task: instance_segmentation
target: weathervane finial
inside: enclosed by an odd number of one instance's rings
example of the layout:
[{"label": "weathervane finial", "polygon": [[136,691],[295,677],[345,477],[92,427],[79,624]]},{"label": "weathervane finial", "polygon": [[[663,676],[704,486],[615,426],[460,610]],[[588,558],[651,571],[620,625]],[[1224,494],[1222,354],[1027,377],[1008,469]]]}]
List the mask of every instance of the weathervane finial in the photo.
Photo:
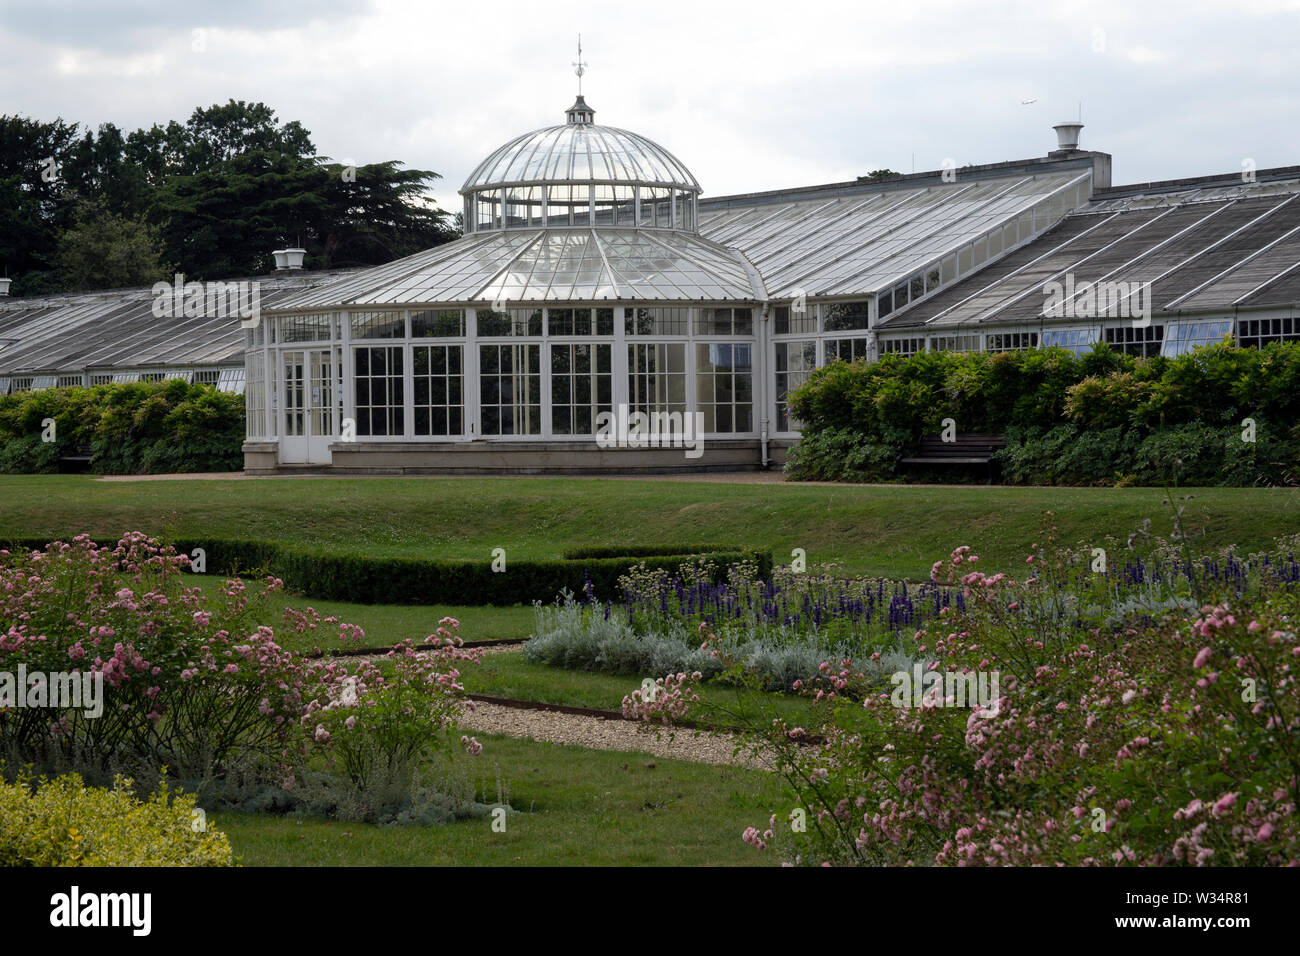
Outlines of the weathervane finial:
[{"label": "weathervane finial", "polygon": [[578,38],[578,59],[573,64],[575,73],[578,78],[578,95],[582,96],[582,78],[586,71],[587,63],[584,62],[582,58],[581,35],[579,33]]}]

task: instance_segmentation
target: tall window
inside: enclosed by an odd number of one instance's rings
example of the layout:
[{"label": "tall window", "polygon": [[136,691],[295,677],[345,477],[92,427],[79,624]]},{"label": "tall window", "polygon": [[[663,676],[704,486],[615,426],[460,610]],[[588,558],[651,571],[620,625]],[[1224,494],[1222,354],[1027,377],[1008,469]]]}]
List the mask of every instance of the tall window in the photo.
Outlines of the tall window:
[{"label": "tall window", "polygon": [[612,409],[612,375],[611,368],[612,346],[608,344],[559,343],[550,345],[551,367],[551,426],[553,435],[589,435],[595,433],[597,414]]},{"label": "tall window", "polygon": [[480,346],[480,404],[483,435],[488,436],[541,435],[541,397],[540,346],[536,344],[495,344]]},{"label": "tall window", "polygon": [[542,186],[516,186],[505,188],[505,223],[506,227],[542,226]]},{"label": "tall window", "polygon": [[462,349],[461,345],[414,345],[412,351],[414,435],[423,436],[458,436],[463,434],[463,382]]},{"label": "tall window", "polygon": [[790,431],[797,427],[797,423],[792,421],[788,413],[787,395],[805,382],[816,365],[816,343],[812,340],[775,343],[776,431]]},{"label": "tall window", "polygon": [[753,430],[752,399],[752,348],[749,344],[729,343],[707,344],[696,344],[696,386],[697,408],[704,416],[704,428],[705,432],[724,433],[747,432]]},{"label": "tall window", "polygon": [[640,186],[640,225],[651,227],[671,227],[671,189],[663,187]]},{"label": "tall window", "polygon": [[281,352],[283,365],[285,386],[284,433],[287,437],[300,437],[306,435],[306,369],[304,352]]},{"label": "tall window", "polygon": [[485,190],[474,193],[476,210],[475,217],[475,231],[501,228],[500,208],[501,196],[499,190]]},{"label": "tall window", "polygon": [[354,352],[355,366],[355,400],[358,434],[370,436],[399,436],[404,434],[403,349],[399,346],[381,347],[357,347]]},{"label": "tall window", "polygon": [[265,418],[265,401],[264,378],[265,357],[261,351],[251,352],[246,353],[246,377],[248,385],[246,403],[247,435],[251,437],[262,437],[266,435]]},{"label": "tall window", "polygon": [[657,344],[630,344],[628,349],[629,411],[654,412],[686,412],[686,362],[685,343],[661,343]]},{"label": "tall window", "polygon": [[613,226],[615,219],[615,207],[617,202],[615,188],[611,185],[596,185],[591,187],[592,191],[594,212],[594,225]]}]

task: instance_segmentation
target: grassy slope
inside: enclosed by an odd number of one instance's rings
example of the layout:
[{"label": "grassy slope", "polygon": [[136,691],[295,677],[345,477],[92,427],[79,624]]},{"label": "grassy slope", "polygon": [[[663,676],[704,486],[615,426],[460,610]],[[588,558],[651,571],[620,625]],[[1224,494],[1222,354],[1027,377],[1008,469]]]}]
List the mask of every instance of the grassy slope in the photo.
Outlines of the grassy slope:
[{"label": "grassy slope", "polygon": [[[378,554],[490,560],[492,548],[504,547],[512,558],[557,557],[566,546],[619,543],[662,544],[708,540],[771,548],[784,561],[795,546],[806,550],[810,564],[835,561],[846,571],[913,579],[924,578],[931,562],[961,543],[972,545],[994,568],[1016,566],[1039,535],[1044,511],[1054,509],[1062,542],[1104,546],[1106,535],[1121,540],[1150,517],[1155,533],[1168,533],[1170,521],[1160,488],[1114,489],[768,485],[556,478],[311,479],[100,482],[81,476],[0,476],[0,534],[69,534],[83,530],[104,538],[131,529],[157,534],[261,537]],[[1199,489],[1187,516],[1190,531],[1208,548],[1234,543],[1249,550],[1265,547],[1276,535],[1300,531],[1300,489]]]},{"label": "grassy slope", "polygon": [[491,788],[497,769],[510,788],[509,803],[528,813],[507,816],[506,833],[492,833],[489,817],[437,827],[389,827],[225,813],[208,817],[230,837],[237,859],[250,866],[315,865],[475,865],[772,865],[774,858],[744,845],[739,836],[747,825],[763,826],[770,813],[792,805],[781,781],[764,773],[669,760],[636,753],[599,751],[485,735],[479,774],[485,774]]}]

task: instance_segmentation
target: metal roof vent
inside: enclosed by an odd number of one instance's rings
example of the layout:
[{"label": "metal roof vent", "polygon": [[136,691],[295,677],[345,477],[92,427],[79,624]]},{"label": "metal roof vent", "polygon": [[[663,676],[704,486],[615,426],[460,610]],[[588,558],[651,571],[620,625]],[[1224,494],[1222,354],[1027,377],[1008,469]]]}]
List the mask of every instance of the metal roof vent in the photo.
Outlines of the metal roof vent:
[{"label": "metal roof vent", "polygon": [[1058,139],[1058,151],[1073,151],[1078,149],[1079,141],[1079,131],[1085,126],[1080,122],[1065,122],[1054,125],[1053,129],[1056,131]]}]

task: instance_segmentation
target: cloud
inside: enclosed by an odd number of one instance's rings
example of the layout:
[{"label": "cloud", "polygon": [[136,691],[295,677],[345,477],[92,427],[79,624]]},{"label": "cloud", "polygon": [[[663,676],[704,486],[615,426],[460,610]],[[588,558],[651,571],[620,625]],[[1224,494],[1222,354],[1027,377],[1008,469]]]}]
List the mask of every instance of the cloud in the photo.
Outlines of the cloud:
[{"label": "cloud", "polygon": [[874,168],[935,169],[950,155],[961,165],[1045,155],[1056,144],[1050,125],[1084,112],[1083,146],[1114,152],[1116,183],[1234,171],[1245,154],[1261,166],[1296,164],[1293,139],[1276,120],[1280,91],[1297,88],[1300,72],[1290,44],[1298,25],[1297,3],[1130,4],[1113,0],[980,4],[927,0],[906,4],[756,0],[746,3],[661,0],[653,8],[568,1],[432,5],[411,0],[325,0],[311,5],[231,3],[62,3],[58,17],[36,4],[2,3],[0,29],[7,110],[95,125],[108,120],[128,129],[187,117],[195,107],[237,99],[260,101],[308,127],[321,153],[363,163],[394,159],[445,175],[433,192],[444,208],[458,208],[457,188],[481,158],[502,143],[530,129],[560,123],[575,94],[576,33],[584,33],[585,92],[601,123],[630,128],[661,143],[690,166],[709,196],[849,179]]},{"label": "cloud", "polygon": [[1166,52],[1141,46],[1137,46],[1124,50],[1123,55],[1132,62],[1142,64],[1162,64],[1168,62],[1170,58]]}]

